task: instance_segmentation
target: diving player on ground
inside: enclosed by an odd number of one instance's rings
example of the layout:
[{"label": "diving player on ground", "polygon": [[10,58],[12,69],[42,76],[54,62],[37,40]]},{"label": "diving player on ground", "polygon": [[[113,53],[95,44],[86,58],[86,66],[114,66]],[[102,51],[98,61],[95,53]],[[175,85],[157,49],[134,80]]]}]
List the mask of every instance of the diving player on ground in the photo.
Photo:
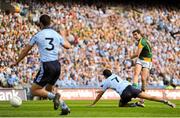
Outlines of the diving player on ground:
[{"label": "diving player on ground", "polygon": [[110,70],[106,69],[103,72],[103,74],[106,79],[102,82],[101,89],[100,91],[97,91],[98,94],[96,98],[92,104],[90,105],[93,106],[94,106],[102,96],[107,89],[112,89],[116,91],[120,96],[121,98],[119,104],[120,108],[121,107],[127,106],[129,101],[131,101],[132,98],[140,98],[149,100],[163,103],[173,108],[175,108],[176,105],[172,103],[169,101],[162,99],[159,98],[154,96],[151,96],[140,90],[135,88],[126,80],[122,80],[118,75],[114,74],[112,74]]}]

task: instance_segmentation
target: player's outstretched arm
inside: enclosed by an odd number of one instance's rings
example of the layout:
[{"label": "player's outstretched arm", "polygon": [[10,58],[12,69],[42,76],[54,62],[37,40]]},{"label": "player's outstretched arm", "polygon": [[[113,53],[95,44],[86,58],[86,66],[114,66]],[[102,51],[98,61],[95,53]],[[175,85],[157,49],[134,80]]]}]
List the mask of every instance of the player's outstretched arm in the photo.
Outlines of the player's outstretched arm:
[{"label": "player's outstretched arm", "polygon": [[60,32],[61,36],[63,37],[64,41],[63,47],[67,49],[71,48],[71,44],[69,43],[67,39],[68,31],[65,29],[61,29]]},{"label": "player's outstretched arm", "polygon": [[10,65],[13,66],[19,65],[18,64],[28,53],[32,48],[34,46],[32,46],[28,44],[28,45],[25,46],[22,50],[20,54],[21,55],[19,55],[17,60]]},{"label": "player's outstretched arm", "polygon": [[71,48],[71,44],[66,40],[64,40],[64,44],[63,47],[67,49]]},{"label": "player's outstretched arm", "polygon": [[89,106],[94,106],[99,100],[101,98],[105,91],[100,90],[99,92],[98,90],[98,94],[96,98],[92,104]]}]

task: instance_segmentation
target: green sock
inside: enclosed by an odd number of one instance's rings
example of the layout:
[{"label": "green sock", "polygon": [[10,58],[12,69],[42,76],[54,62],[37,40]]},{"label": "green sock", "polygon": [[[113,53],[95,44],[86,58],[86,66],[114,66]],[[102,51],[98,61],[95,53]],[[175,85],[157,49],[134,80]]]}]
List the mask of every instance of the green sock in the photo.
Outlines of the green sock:
[{"label": "green sock", "polygon": [[133,83],[132,86],[137,89],[138,88],[138,84],[137,83]]}]

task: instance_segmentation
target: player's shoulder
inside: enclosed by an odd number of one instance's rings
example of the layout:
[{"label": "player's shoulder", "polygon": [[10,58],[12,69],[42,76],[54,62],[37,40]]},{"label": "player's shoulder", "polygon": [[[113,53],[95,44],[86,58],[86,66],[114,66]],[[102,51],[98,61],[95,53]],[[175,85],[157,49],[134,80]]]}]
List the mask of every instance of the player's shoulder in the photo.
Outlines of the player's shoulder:
[{"label": "player's shoulder", "polygon": [[101,84],[105,84],[108,83],[109,79],[109,78],[105,79],[101,82]]},{"label": "player's shoulder", "polygon": [[143,42],[147,42],[148,41],[148,37],[143,37],[142,40]]},{"label": "player's shoulder", "polygon": [[115,74],[111,74],[113,75],[109,76],[107,80],[110,80],[116,77],[117,77],[119,76]]},{"label": "player's shoulder", "polygon": [[140,43],[145,45],[147,42],[147,38],[145,38],[143,37],[140,41]]}]

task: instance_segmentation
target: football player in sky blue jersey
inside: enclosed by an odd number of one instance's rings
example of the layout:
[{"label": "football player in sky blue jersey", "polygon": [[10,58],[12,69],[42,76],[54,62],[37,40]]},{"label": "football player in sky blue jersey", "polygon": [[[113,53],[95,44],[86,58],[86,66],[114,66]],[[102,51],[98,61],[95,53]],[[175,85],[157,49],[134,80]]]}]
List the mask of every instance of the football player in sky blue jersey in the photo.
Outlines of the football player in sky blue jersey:
[{"label": "football player in sky blue jersey", "polygon": [[62,33],[63,37],[61,35],[51,28],[50,29],[51,20],[50,16],[49,16],[45,14],[41,16],[40,15],[39,24],[41,30],[33,36],[30,40],[29,44],[27,44],[21,52],[17,60],[10,66],[16,66],[24,57],[28,55],[28,53],[32,48],[35,45],[37,45],[39,53],[40,53],[40,60],[41,62],[40,69],[34,80],[34,82],[31,88],[31,91],[33,95],[43,97],[48,97],[48,98],[53,100],[54,104],[54,109],[57,110],[59,106],[60,104],[62,109],[61,115],[66,115],[71,112],[70,111],[70,110],[62,99],[60,101],[60,94],[58,93],[55,94],[52,92],[53,86],[59,77],[60,75],[61,67],[59,62],[58,59],[59,52],[58,51],[61,46],[67,49],[71,48],[71,46],[69,42],[65,40],[66,36],[67,35],[63,34]]},{"label": "football player in sky blue jersey", "polygon": [[154,96],[151,96],[140,90],[133,87],[131,83],[126,80],[121,79],[118,75],[114,74],[112,74],[110,70],[106,69],[103,72],[103,74],[106,79],[102,82],[101,86],[101,90],[97,91],[98,94],[95,100],[94,101],[91,105],[92,106],[94,106],[102,96],[107,89],[111,89],[116,91],[120,96],[121,98],[119,103],[119,107],[122,107],[127,106],[129,101],[131,101],[132,98],[140,98],[149,100],[163,103],[173,108],[175,108],[176,105],[172,103],[169,101],[162,99],[159,98]]}]

